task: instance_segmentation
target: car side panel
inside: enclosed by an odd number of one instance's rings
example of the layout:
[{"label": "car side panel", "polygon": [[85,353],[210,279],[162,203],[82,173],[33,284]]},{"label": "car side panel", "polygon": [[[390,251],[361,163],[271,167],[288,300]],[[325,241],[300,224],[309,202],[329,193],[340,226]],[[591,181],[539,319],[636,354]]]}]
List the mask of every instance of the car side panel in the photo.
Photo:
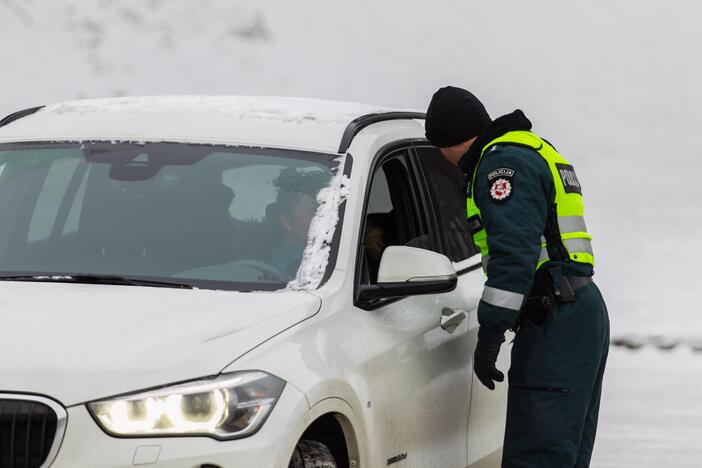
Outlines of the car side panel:
[{"label": "car side panel", "polygon": [[369,352],[367,375],[369,389],[367,405],[369,409],[368,428],[371,444],[375,446],[372,466],[384,466],[394,457],[406,457],[405,461],[397,466],[414,467],[438,466],[447,467],[464,467],[466,462],[465,453],[466,426],[470,393],[470,380],[469,367],[470,345],[467,319],[451,335],[440,327],[443,307],[467,310],[468,304],[458,291],[444,294],[409,297],[373,311],[356,310],[361,317],[362,334]]},{"label": "car side panel", "polygon": [[[240,357],[226,368],[225,372],[247,369],[262,369],[279,377],[304,393],[310,408],[332,397],[344,401],[354,414],[353,429],[358,444],[361,461],[366,461],[367,443],[365,420],[367,413],[364,404],[367,385],[365,373],[367,355],[359,333],[358,319],[350,306],[352,299],[352,282],[347,280],[348,275],[337,269],[321,289],[313,293],[322,297],[321,311],[313,317],[294,326]],[[307,424],[314,422],[310,419]]]},{"label": "car side panel", "polygon": [[[497,383],[494,391],[487,390],[477,378],[473,379],[472,388],[473,386],[468,431],[468,461],[470,467],[476,467],[499,466],[503,443],[506,417],[508,384],[505,376],[505,382]],[[502,346],[498,357],[497,366],[506,376],[510,366],[513,334],[507,331],[505,342]],[[477,315],[472,315],[470,323],[471,332],[477,341],[477,332],[478,328]]]}]

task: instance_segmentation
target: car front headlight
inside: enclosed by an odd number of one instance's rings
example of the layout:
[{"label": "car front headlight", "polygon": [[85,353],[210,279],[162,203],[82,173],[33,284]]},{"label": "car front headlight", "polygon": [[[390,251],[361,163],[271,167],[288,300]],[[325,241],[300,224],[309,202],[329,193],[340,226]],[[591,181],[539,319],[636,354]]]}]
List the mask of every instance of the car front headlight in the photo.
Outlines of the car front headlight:
[{"label": "car front headlight", "polygon": [[246,437],[257,431],[268,416],[283,391],[285,381],[261,371],[227,373],[212,379],[205,379],[143,392],[107,400],[88,403],[89,411],[101,427],[112,436],[208,436],[222,440]]}]

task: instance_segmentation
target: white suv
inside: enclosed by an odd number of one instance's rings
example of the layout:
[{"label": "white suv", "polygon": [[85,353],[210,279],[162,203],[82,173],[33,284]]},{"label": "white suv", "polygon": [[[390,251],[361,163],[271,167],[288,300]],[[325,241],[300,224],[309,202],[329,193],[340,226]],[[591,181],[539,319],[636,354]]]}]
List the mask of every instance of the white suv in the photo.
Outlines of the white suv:
[{"label": "white suv", "polygon": [[[477,334],[476,309],[485,279],[467,227],[461,174],[424,140],[423,115],[356,104],[299,99],[186,96],[92,100],[51,105],[14,113],[0,123],[0,467],[75,468],[150,466],[199,468],[232,467],[435,467],[498,466],[506,408],[506,384],[491,393],[472,377],[472,356]],[[503,349],[498,367],[509,368],[509,349]]]}]

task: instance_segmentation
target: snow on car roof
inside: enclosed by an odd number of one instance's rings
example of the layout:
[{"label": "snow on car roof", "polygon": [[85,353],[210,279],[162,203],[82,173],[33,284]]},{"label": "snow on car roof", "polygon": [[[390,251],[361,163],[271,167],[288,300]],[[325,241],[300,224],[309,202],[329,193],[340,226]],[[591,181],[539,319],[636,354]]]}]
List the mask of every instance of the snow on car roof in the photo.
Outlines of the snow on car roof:
[{"label": "snow on car roof", "polygon": [[152,96],[97,99],[74,101],[47,105],[35,113],[16,120],[0,128],[0,142],[39,141],[80,141],[89,140],[166,141],[294,148],[336,153],[344,131],[349,123],[359,116],[392,110],[376,106],[356,103],[300,98],[224,96]]}]

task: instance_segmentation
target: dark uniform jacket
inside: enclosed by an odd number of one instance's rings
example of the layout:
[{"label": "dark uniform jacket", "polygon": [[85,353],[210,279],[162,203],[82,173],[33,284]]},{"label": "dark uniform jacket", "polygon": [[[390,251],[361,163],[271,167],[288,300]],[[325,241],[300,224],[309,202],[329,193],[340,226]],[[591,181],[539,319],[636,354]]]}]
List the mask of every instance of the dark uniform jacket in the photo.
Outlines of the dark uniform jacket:
[{"label": "dark uniform jacket", "polygon": [[[511,131],[532,129],[531,123],[520,109],[495,120],[476,140],[460,161],[460,167],[466,175],[467,191],[473,190],[476,204],[481,211],[481,218],[486,230],[490,258],[487,271],[487,286],[528,296],[535,281],[536,264],[541,248],[541,237],[544,232],[549,204],[554,203],[556,193],[553,178],[547,163],[536,150],[522,145],[501,143],[489,149],[480,160],[480,155],[485,146],[495,139]],[[519,312],[489,304],[481,301],[478,309],[479,331],[480,339],[486,342],[503,343],[505,330],[515,327]],[[506,167],[513,169],[514,173],[511,179],[511,192],[506,200],[496,200],[490,195],[491,184],[487,175],[494,170]],[[591,275],[592,271],[585,271],[579,266],[566,266],[567,274]]]}]

